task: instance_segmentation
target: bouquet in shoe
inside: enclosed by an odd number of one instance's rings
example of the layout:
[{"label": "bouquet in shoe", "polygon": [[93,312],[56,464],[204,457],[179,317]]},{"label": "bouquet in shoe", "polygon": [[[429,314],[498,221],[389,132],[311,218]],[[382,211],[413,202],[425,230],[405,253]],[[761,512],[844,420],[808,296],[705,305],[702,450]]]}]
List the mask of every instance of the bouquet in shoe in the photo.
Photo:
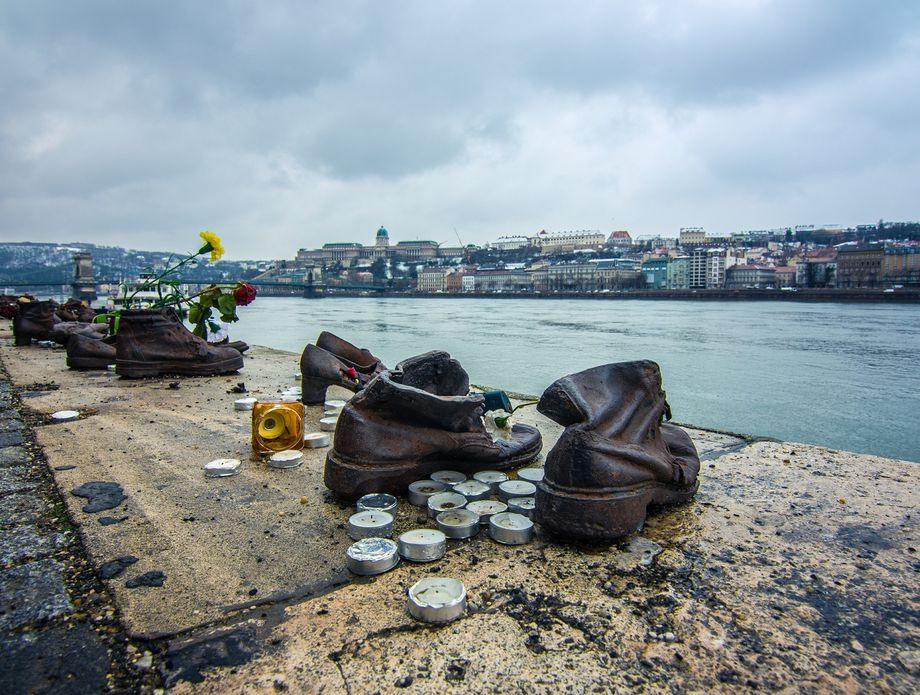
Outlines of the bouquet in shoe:
[{"label": "bouquet in shoe", "polygon": [[[121,285],[121,302],[123,310],[142,308],[151,309],[173,307],[181,319],[188,319],[193,328],[193,334],[205,339],[209,332],[216,333],[221,329],[218,320],[224,324],[238,321],[237,306],[246,306],[256,299],[257,292],[255,286],[242,281],[230,284],[212,284],[192,295],[187,295],[183,290],[177,273],[184,267],[198,262],[199,257],[208,255],[212,263],[220,259],[225,251],[219,236],[210,230],[199,233],[203,243],[198,250],[178,259],[171,259],[165,270],[131,288],[127,285]],[[122,309],[96,316],[95,322],[111,322],[113,333],[117,333],[120,323]],[[152,302],[140,300],[140,292],[156,291],[157,299]]]}]

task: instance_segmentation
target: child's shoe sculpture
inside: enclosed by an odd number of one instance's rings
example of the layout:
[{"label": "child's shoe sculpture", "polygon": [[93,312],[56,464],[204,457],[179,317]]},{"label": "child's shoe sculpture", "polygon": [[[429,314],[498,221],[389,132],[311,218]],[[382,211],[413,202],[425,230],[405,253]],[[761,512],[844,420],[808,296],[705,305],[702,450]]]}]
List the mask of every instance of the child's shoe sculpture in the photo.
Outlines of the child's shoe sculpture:
[{"label": "child's shoe sculpture", "polygon": [[71,335],[66,345],[66,351],[67,355],[66,362],[71,369],[80,370],[104,369],[116,363],[116,336],[106,337],[96,333],[97,337],[85,333],[77,332]]},{"label": "child's shoe sculpture", "polygon": [[327,388],[331,385],[337,385],[356,392],[385,367],[380,360],[367,350],[359,348],[333,334],[323,331],[320,335],[315,344],[308,344],[302,354],[300,362],[301,372],[302,403],[307,404],[320,404],[324,402]]},{"label": "child's shoe sculpture", "polygon": [[342,497],[353,499],[372,492],[404,493],[409,484],[443,468],[470,473],[486,469],[499,469],[522,465],[535,459],[543,446],[539,431],[527,425],[514,425],[510,439],[493,441],[482,423],[483,395],[468,393],[468,377],[460,365],[445,352],[433,352],[403,361],[397,370],[381,372],[350,400],[339,416],[333,448],[327,455],[324,479],[326,486]]},{"label": "child's shoe sculpture", "polygon": [[700,461],[695,447],[686,431],[661,421],[671,413],[661,386],[660,368],[650,360],[603,365],[561,378],[545,390],[537,407],[540,412],[567,427],[547,457],[544,480],[538,485],[534,519],[552,534],[584,540],[610,541],[643,527],[648,506],[678,503],[689,500],[697,490]]},{"label": "child's shoe sculpture", "polygon": [[116,340],[116,374],[132,378],[157,376],[162,374],[196,376],[207,376],[231,373],[243,368],[243,358],[239,351],[231,347],[213,347],[187,329],[172,308],[148,310],[125,310],[121,312]]}]

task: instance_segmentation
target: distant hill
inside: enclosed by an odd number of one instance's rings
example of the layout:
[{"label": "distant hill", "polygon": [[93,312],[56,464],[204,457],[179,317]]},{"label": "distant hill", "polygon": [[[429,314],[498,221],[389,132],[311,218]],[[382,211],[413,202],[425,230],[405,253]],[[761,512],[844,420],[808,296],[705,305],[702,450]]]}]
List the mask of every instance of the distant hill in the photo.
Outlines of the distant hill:
[{"label": "distant hill", "polygon": [[[12,243],[0,242],[0,285],[24,285],[32,283],[69,283],[74,273],[73,254],[77,252],[92,252],[94,275],[99,281],[117,281],[135,279],[141,273],[154,272],[164,269],[172,254],[166,251],[144,251],[76,242],[59,244],[47,243],[19,242]],[[204,262],[182,269],[180,278],[189,283],[216,282],[251,278],[269,267],[271,261],[220,261],[215,264]]]}]

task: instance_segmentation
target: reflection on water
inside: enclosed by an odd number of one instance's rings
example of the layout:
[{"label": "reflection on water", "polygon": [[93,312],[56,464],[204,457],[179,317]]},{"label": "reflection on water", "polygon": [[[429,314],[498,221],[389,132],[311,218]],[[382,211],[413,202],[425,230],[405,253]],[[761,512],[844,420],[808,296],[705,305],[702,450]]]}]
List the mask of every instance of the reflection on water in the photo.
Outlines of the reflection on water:
[{"label": "reflection on water", "polygon": [[263,298],[240,311],[241,321],[233,329],[233,338],[298,352],[324,328],[371,350],[391,365],[406,357],[433,349],[445,349],[461,361],[475,383],[499,386],[519,392],[538,394],[557,377],[606,362],[648,358],[660,363],[675,419],[698,425],[920,461],[920,305],[798,304],[783,302],[733,302],[395,298]]}]

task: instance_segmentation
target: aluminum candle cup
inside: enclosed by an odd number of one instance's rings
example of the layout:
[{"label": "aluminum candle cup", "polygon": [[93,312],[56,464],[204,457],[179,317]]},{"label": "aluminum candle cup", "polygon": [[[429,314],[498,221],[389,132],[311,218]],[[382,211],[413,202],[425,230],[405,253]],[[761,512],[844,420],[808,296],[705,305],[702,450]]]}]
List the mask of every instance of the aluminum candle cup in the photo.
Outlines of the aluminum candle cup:
[{"label": "aluminum candle cup", "polygon": [[246,398],[241,398],[234,401],[234,409],[238,411],[251,411],[256,403],[257,403],[257,399],[253,397],[244,397]]},{"label": "aluminum candle cup", "polygon": [[336,418],[340,415],[342,411],[340,410],[325,410],[323,416],[324,417],[329,417]]},{"label": "aluminum candle cup", "polygon": [[204,466],[204,472],[206,477],[226,477],[235,475],[239,473],[241,466],[241,461],[238,459],[219,459],[208,462]]},{"label": "aluminum candle cup", "polygon": [[332,410],[341,411],[345,406],[347,402],[343,400],[332,399],[324,401],[324,410]]},{"label": "aluminum candle cup", "polygon": [[435,494],[447,491],[447,486],[441,483],[431,480],[420,480],[412,483],[408,486],[407,496],[410,503],[416,506],[427,508],[427,502],[429,497]]},{"label": "aluminum candle cup", "polygon": [[283,403],[292,403],[300,401],[301,396],[292,394],[282,394],[279,400]]},{"label": "aluminum candle cup", "polygon": [[446,537],[443,531],[419,528],[405,532],[398,538],[398,551],[403,558],[414,562],[429,562],[437,560],[444,556],[446,549]]},{"label": "aluminum candle cup", "polygon": [[271,455],[269,459],[269,465],[274,468],[284,469],[298,467],[304,462],[303,452],[294,450],[284,450]]},{"label": "aluminum candle cup", "polygon": [[437,577],[423,578],[408,590],[408,611],[413,618],[428,623],[442,624],[450,622],[462,616],[466,609],[466,589],[462,582],[456,579]]},{"label": "aluminum candle cup", "polygon": [[453,491],[462,494],[470,501],[482,500],[488,498],[492,492],[492,488],[487,484],[474,480],[468,480],[454,486]]},{"label": "aluminum candle cup", "polygon": [[51,419],[57,422],[67,422],[76,420],[80,417],[80,412],[75,410],[63,410],[55,412],[50,415]]},{"label": "aluminum candle cup", "polygon": [[480,528],[479,518],[478,514],[467,509],[454,509],[456,510],[445,511],[438,514],[436,520],[439,530],[448,538],[461,539],[469,538],[475,535],[479,532]]},{"label": "aluminum candle cup", "polygon": [[466,506],[466,509],[479,515],[480,525],[487,526],[492,515],[502,513],[508,511],[508,506],[503,502],[491,500],[481,500],[469,502]]},{"label": "aluminum candle cup", "polygon": [[372,493],[363,496],[357,500],[356,507],[358,511],[370,511],[385,512],[395,517],[397,506],[397,498],[392,495],[384,493]]},{"label": "aluminum candle cup", "polygon": [[322,432],[316,432],[312,433],[306,433],[304,436],[304,446],[307,448],[321,448],[329,446],[331,441],[330,435]]},{"label": "aluminum candle cup", "polygon": [[499,484],[508,480],[508,476],[504,473],[499,471],[481,471],[473,474],[473,479],[490,486],[490,487],[494,492]]},{"label": "aluminum candle cup", "polygon": [[523,468],[517,471],[517,475],[519,479],[534,483],[539,482],[543,480],[545,471],[541,468],[532,467],[530,468]]},{"label": "aluminum candle cup", "polygon": [[350,546],[346,551],[347,565],[348,569],[355,574],[366,576],[380,574],[389,570],[396,566],[399,561],[399,556],[396,543],[390,539],[373,537],[360,540]]},{"label": "aluminum candle cup", "polygon": [[536,495],[536,486],[532,483],[525,480],[509,480],[498,485],[498,494],[499,498],[506,502],[511,498],[520,497],[527,497]]},{"label": "aluminum candle cup", "polygon": [[467,480],[467,476],[461,472],[448,470],[442,470],[431,474],[431,479],[444,484],[450,487],[452,487]]},{"label": "aluminum candle cup", "polygon": [[325,417],[320,419],[319,423],[321,431],[334,431],[336,427],[338,418],[337,416],[335,417]]},{"label": "aluminum candle cup", "polygon": [[381,511],[359,511],[348,518],[347,530],[349,537],[356,541],[367,538],[387,538],[392,535],[394,519],[391,514]]},{"label": "aluminum candle cup", "polygon": [[507,545],[516,545],[528,543],[533,539],[534,531],[534,524],[530,519],[523,515],[510,512],[505,512],[491,516],[489,524],[489,531],[492,539]]},{"label": "aluminum candle cup", "polygon": [[453,492],[442,492],[430,496],[427,501],[428,516],[435,519],[439,513],[464,507],[468,501],[463,495]]},{"label": "aluminum candle cup", "polygon": [[519,498],[512,498],[508,500],[508,511],[526,516],[532,519],[532,514],[535,507],[535,497],[521,497]]}]

